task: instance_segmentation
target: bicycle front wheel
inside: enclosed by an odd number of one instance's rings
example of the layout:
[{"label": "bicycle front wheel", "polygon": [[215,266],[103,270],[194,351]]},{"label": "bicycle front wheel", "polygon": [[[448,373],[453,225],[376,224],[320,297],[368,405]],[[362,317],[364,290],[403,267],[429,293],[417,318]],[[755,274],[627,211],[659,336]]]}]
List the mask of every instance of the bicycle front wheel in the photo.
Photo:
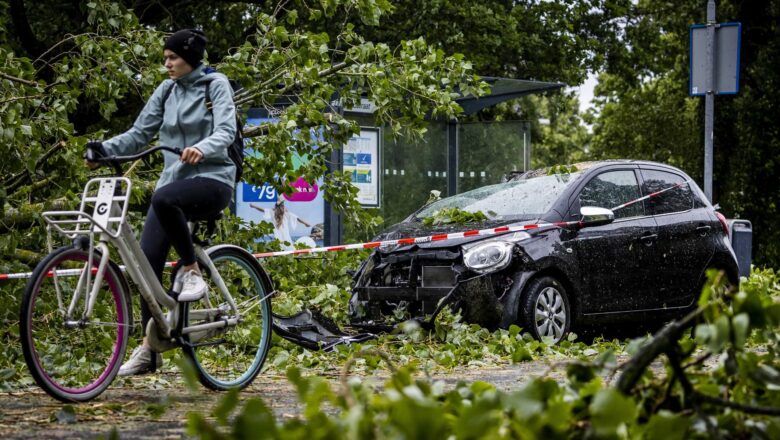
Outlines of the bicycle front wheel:
[{"label": "bicycle front wheel", "polygon": [[[89,253],[78,248],[66,247],[55,251],[38,264],[26,286],[20,317],[20,335],[25,361],[36,383],[50,395],[63,402],[80,402],[87,401],[101,394],[113,380],[124,357],[132,322],[126,282],[115,266],[109,264],[97,291],[92,313],[85,317],[90,292],[86,291],[86,272],[91,268],[91,286],[100,261],[100,253],[93,253],[91,267],[89,263]],[[67,313],[75,294],[79,295],[70,317]]]},{"label": "bicycle front wheel", "polygon": [[203,300],[185,305],[185,327],[199,326],[206,327],[215,323],[239,320],[235,325],[194,331],[185,335],[191,346],[184,346],[184,350],[194,363],[200,382],[212,390],[224,390],[247,387],[260,371],[265,361],[270,345],[272,334],[272,321],[270,297],[271,283],[256,259],[240,248],[229,246],[216,248],[208,251],[210,257],[217,269],[237,307],[238,315],[234,312],[211,276],[205,270],[202,275],[209,287],[208,294],[209,301]]}]

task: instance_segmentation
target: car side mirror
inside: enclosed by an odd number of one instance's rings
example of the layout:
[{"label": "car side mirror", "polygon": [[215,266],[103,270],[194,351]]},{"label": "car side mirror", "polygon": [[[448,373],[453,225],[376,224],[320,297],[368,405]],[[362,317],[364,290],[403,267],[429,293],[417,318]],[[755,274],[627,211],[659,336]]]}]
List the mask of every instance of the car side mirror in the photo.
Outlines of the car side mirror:
[{"label": "car side mirror", "polygon": [[581,223],[581,227],[599,226],[608,224],[614,221],[615,216],[612,210],[606,208],[587,206],[580,208],[580,212],[582,216]]}]

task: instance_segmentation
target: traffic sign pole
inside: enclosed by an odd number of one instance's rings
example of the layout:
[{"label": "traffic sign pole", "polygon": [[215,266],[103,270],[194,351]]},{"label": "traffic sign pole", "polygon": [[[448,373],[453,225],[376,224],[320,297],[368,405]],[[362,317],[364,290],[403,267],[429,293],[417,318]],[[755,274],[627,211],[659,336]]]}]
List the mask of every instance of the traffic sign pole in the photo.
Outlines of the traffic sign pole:
[{"label": "traffic sign pole", "polygon": [[715,29],[716,27],[715,4],[714,0],[709,0],[707,6],[707,31],[705,79],[706,83],[704,143],[704,194],[711,203],[713,200],[713,190],[712,186],[713,172],[713,153],[714,119],[715,69]]}]

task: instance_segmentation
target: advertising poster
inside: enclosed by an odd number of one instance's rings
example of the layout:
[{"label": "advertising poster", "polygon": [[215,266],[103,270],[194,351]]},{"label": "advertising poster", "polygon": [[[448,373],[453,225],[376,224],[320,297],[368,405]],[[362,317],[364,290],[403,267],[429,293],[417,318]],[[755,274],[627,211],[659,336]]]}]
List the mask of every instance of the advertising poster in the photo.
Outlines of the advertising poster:
[{"label": "advertising poster", "polygon": [[374,128],[361,128],[360,134],[352,137],[343,148],[343,170],[352,174],[352,182],[358,189],[358,202],[367,207],[379,207],[380,203],[379,144],[379,130]]},{"label": "advertising poster", "polygon": [[[303,178],[299,178],[291,184],[294,193],[288,195],[280,194],[269,184],[264,184],[259,186],[241,182],[236,187],[236,215],[245,221],[258,223],[262,221],[271,222],[274,226],[274,234],[258,238],[258,241],[269,241],[277,238],[282,244],[282,249],[291,249],[298,243],[311,247],[323,246],[324,240],[324,199],[321,190],[322,180],[309,184]],[[267,118],[252,118],[250,112],[250,117],[247,121],[247,125],[257,125],[262,122],[272,120]],[[305,159],[295,155],[294,160],[294,168],[298,168]],[[255,153],[247,151],[247,155]]]}]

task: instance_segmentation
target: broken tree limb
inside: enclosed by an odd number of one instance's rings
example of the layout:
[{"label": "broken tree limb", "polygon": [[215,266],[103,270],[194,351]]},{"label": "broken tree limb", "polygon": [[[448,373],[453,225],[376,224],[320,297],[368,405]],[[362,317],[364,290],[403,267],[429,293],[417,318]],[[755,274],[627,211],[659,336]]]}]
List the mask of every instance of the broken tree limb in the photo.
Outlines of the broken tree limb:
[{"label": "broken tree limb", "polygon": [[626,395],[630,394],[632,390],[650,364],[659,356],[674,349],[683,331],[690,327],[704,312],[705,308],[698,308],[680,320],[671,322],[655,334],[649,342],[643,346],[640,352],[627,363],[616,384],[618,390],[622,393]]},{"label": "broken tree limb", "polygon": [[37,203],[23,206],[19,208],[8,207],[0,218],[0,232],[6,232],[12,229],[17,230],[31,225],[40,217],[40,213],[47,210],[62,210],[67,209],[69,203],[67,199],[63,198],[59,198],[45,203]]}]

